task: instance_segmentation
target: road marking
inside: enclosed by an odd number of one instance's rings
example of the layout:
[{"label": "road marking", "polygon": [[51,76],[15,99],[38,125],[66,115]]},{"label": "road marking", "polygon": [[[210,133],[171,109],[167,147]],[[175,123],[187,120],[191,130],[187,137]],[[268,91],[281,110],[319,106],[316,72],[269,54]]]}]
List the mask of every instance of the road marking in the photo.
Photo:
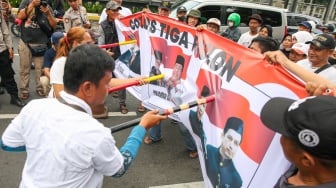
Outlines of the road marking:
[{"label": "road marking", "polygon": [[[133,116],[137,116],[136,112],[128,112],[127,114],[123,114],[119,112],[109,112],[108,115],[108,117],[118,117]],[[0,119],[13,119],[19,114],[0,114]]]},{"label": "road marking", "polygon": [[198,182],[192,182],[188,183],[176,184],[169,185],[153,186],[148,187],[150,188],[204,188],[205,186],[204,182],[202,181]]}]

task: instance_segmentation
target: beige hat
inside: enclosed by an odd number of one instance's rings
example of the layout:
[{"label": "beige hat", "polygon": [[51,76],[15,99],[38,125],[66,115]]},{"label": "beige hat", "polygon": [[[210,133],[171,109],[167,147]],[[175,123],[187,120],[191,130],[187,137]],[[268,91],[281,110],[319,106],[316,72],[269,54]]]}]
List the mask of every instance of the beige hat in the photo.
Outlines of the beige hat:
[{"label": "beige hat", "polygon": [[207,21],[207,25],[208,23],[212,23],[218,25],[220,28],[221,24],[221,23],[219,19],[215,18],[211,18]]},{"label": "beige hat", "polygon": [[291,49],[295,51],[297,53],[303,55],[303,54],[308,55],[309,45],[304,43],[295,43],[292,47]]}]

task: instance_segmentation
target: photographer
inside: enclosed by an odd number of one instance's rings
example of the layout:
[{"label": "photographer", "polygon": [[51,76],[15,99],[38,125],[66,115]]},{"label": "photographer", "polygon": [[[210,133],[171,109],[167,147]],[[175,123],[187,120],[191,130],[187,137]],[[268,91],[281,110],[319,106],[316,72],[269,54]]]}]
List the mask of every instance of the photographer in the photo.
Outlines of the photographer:
[{"label": "photographer", "polygon": [[43,59],[44,52],[47,50],[50,42],[50,37],[54,30],[57,22],[52,13],[51,7],[47,3],[46,1],[36,0],[23,0],[19,7],[18,18],[22,20],[21,31],[21,38],[19,42],[18,50],[20,57],[20,80],[19,87],[21,92],[20,97],[21,99],[25,100],[29,98],[29,83],[30,67],[33,61],[34,62],[35,68],[35,73],[36,91],[39,96],[45,96],[43,88],[40,82],[40,78],[42,73]]}]

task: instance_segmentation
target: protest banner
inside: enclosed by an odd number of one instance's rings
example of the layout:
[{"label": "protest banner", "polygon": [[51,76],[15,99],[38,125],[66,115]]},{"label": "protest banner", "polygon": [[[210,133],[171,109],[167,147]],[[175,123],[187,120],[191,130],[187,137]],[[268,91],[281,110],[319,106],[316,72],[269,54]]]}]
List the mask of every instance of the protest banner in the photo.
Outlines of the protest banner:
[{"label": "protest banner", "polygon": [[[259,117],[261,109],[270,98],[282,96],[295,99],[305,97],[307,94],[302,83],[278,65],[269,64],[262,55],[206,30],[200,32],[182,23],[172,19],[148,13],[138,13],[120,20],[119,33],[121,37],[120,41],[133,39],[137,40],[136,48],[138,52],[138,69],[131,68],[132,61],[126,61],[119,59],[116,66],[116,75],[123,77],[132,77],[137,75],[152,76],[159,74],[164,74],[166,78],[136,89],[136,96],[143,101],[143,105],[151,109],[166,109],[204,97],[211,95],[215,95],[215,101],[173,114],[169,117],[182,122],[192,134],[197,144],[199,158],[206,187],[272,187],[280,176],[288,166],[288,162],[284,158],[279,142],[279,136],[264,126]],[[231,139],[233,145],[228,148],[229,143],[227,135],[230,133],[235,139]],[[130,51],[129,49],[125,49],[122,56]]]}]

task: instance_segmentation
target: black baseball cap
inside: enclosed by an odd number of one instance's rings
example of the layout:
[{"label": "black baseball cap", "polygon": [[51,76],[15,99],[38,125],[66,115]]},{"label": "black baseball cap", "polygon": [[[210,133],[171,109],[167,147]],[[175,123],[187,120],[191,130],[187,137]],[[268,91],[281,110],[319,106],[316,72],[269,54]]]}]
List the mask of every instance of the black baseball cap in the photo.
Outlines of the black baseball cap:
[{"label": "black baseball cap", "polygon": [[289,138],[298,144],[302,149],[318,158],[324,159],[335,160],[336,158],[336,150],[334,148],[336,144],[336,97],[330,96],[321,96],[313,97],[315,96],[302,99],[296,101],[291,99],[278,97],[270,99],[263,107],[261,113],[261,120],[267,127]]},{"label": "black baseball cap", "polygon": [[177,8],[177,13],[183,12],[187,12],[187,11],[186,7],[182,6],[181,6]]},{"label": "black baseball cap", "polygon": [[335,49],[335,42],[333,38],[330,34],[324,33],[322,34],[316,35],[312,41],[309,41],[305,43],[308,44],[313,44],[319,48],[322,49]]}]

